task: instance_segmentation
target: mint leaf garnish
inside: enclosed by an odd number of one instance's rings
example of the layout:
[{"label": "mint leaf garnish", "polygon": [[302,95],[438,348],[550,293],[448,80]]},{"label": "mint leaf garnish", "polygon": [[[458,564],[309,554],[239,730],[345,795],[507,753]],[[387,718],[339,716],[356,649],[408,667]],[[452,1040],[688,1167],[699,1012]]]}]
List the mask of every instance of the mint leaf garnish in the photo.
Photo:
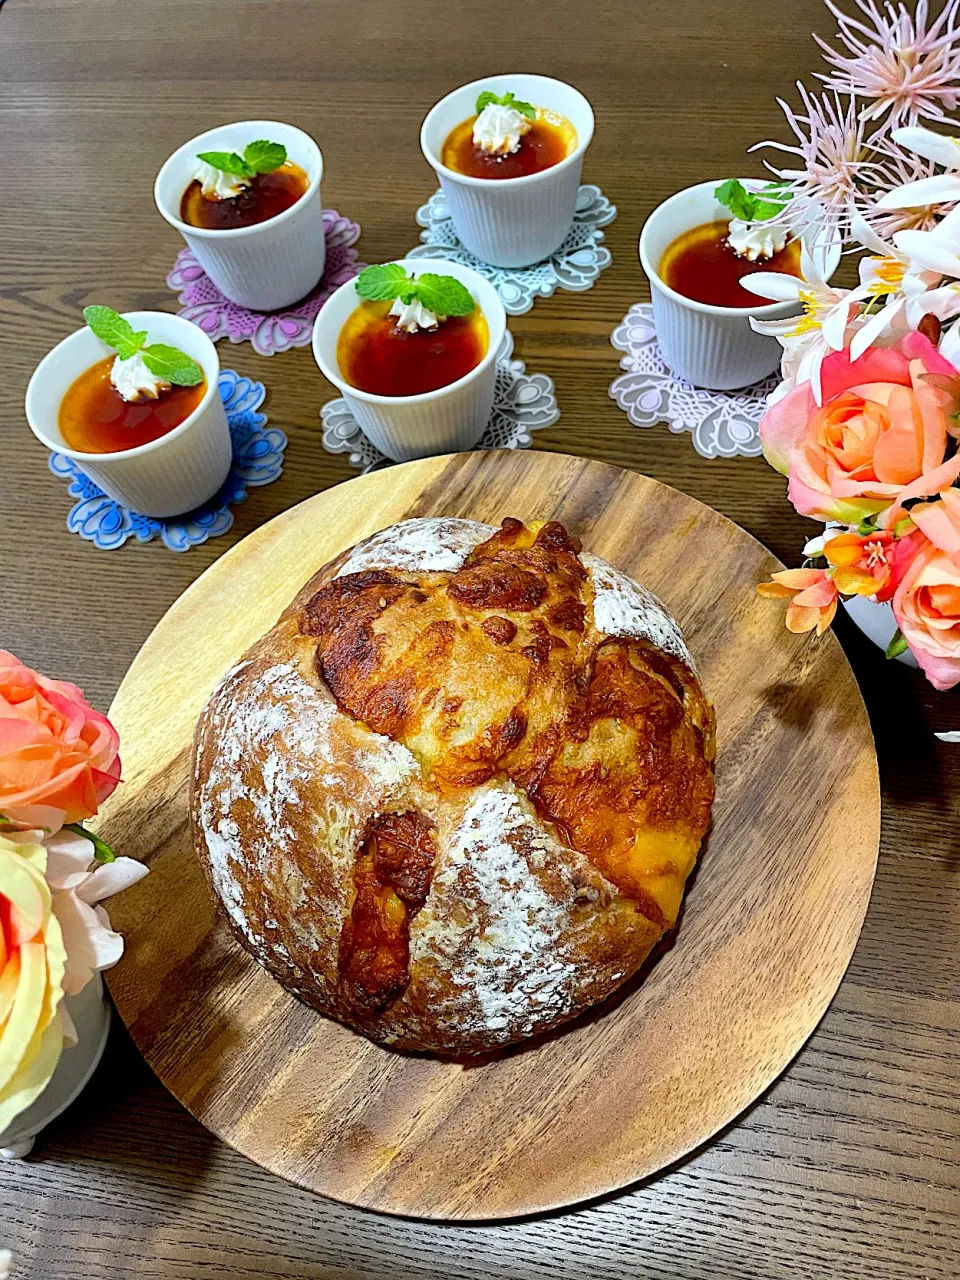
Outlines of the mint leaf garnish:
[{"label": "mint leaf garnish", "polygon": [[383,301],[392,300],[401,295],[401,291],[411,280],[404,268],[396,263],[368,266],[357,277],[356,288],[357,295],[368,301]]},{"label": "mint leaf garnish", "polygon": [[908,645],[899,628],[898,628],[894,634],[885,651],[885,657],[888,659],[894,659],[907,650]]},{"label": "mint leaf garnish", "polygon": [[204,379],[203,370],[197,362],[173,346],[162,344],[154,344],[142,350],[142,358],[148,369],[156,376],[172,384],[184,386],[196,386]]},{"label": "mint leaf garnish", "polygon": [[87,839],[92,843],[94,858],[101,863],[110,863],[116,861],[116,856],[112,849],[101,839],[93,833],[87,830],[79,823],[65,823],[63,828]]},{"label": "mint leaf garnish", "polygon": [[536,120],[536,109],[532,104],[517,99],[511,90],[502,95],[498,95],[489,90],[481,91],[477,99],[476,106],[477,114],[481,113],[487,105],[494,104],[512,108],[531,120]]},{"label": "mint leaf garnish", "polygon": [[250,178],[258,174],[273,172],[285,164],[287,159],[286,148],[281,144],[263,140],[256,140],[247,145],[242,156],[235,152],[217,151],[198,153],[198,159],[225,173]]},{"label": "mint leaf garnish", "polygon": [[259,140],[250,143],[245,149],[243,158],[246,165],[253,173],[267,173],[275,171],[286,163],[287,155],[286,149],[283,145],[265,140]]},{"label": "mint leaf garnish", "polygon": [[426,273],[416,277],[410,275],[397,262],[367,267],[357,278],[356,289],[358,296],[367,301],[387,301],[399,299],[405,306],[416,299],[427,309],[439,316],[447,317],[468,315],[474,310],[475,302],[468,289],[455,277],[433,273]]},{"label": "mint leaf garnish", "polygon": [[455,277],[426,272],[415,279],[416,297],[423,306],[438,316],[466,316],[474,310],[475,302],[468,289]]},{"label": "mint leaf garnish", "polygon": [[86,322],[95,335],[116,351],[121,359],[127,359],[142,349],[147,337],[146,331],[135,332],[127,320],[111,308],[98,305],[84,307],[83,315]]},{"label": "mint leaf garnish", "polygon": [[749,222],[769,220],[782,211],[786,204],[788,197],[781,186],[775,183],[768,184],[757,192],[749,192],[739,180],[728,180],[716,188],[714,194],[716,199],[731,211],[734,217]]},{"label": "mint leaf garnish", "polygon": [[253,176],[253,172],[249,168],[245,160],[235,152],[209,151],[211,152],[198,153],[197,158],[223,172],[240,176],[249,177]]}]

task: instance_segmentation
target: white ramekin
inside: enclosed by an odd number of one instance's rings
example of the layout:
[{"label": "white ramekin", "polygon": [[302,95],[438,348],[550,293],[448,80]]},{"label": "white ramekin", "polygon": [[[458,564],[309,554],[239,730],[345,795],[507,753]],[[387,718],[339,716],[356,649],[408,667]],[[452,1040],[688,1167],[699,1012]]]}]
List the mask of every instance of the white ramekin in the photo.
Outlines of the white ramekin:
[{"label": "white ramekin", "polygon": [[33,433],[47,448],[71,458],[110,497],[138,513],[155,517],[168,517],[188,512],[213,497],[228,475],[232,459],[231,435],[218,387],[220,364],[214,343],[196,326],[178,316],[162,312],[145,311],[123,313],[136,330],[148,330],[148,341],[174,345],[201,365],[208,387],[197,408],[175,429],[154,441],[126,451],[100,454],[73,450],[65,444],[58,427],[59,410],[65,392],[80,374],[112,352],[87,326],[64,339],[41,361],[31,378],[26,393],[26,416]]},{"label": "white ramekin", "polygon": [[[552,78],[525,74],[502,74],[475,81],[448,94],[431,109],[422,125],[420,139],[423,154],[438,175],[458,237],[467,249],[483,262],[502,267],[524,267],[544,260],[560,246],[573,223],[584,155],[594,133],[594,115],[588,100],[570,85]],[[478,94],[486,88],[501,94],[511,89],[519,99],[559,112],[571,122],[577,133],[577,148],[557,165],[537,173],[511,179],[481,179],[457,173],[440,162],[443,143],[453,128],[475,113]]]},{"label": "white ramekin", "polygon": [[323,375],[339,389],[366,437],[383,453],[397,462],[449,452],[469,450],[479,441],[490,418],[496,383],[496,356],[506,328],[506,316],[500,297],[491,284],[476,272],[460,264],[436,259],[409,259],[400,262],[413,276],[432,272],[454,276],[468,288],[484,314],[489,330],[489,348],[480,363],[462,378],[434,391],[409,396],[389,397],[361,391],[344,381],[336,357],[337,340],[344,323],[360,302],[354,279],[341,286],[323,306],[313,329],[313,353]]},{"label": "white ramekin", "polygon": [[666,363],[673,372],[696,386],[719,390],[730,390],[747,386],[773,373],[780,361],[783,350],[775,337],[756,333],[750,326],[750,317],[765,320],[776,320],[799,314],[798,303],[759,303],[753,307],[723,307],[690,300],[669,287],[659,275],[659,264],[668,246],[680,235],[707,222],[730,219],[730,212],[715,199],[714,191],[723,179],[698,184],[676,193],[653,210],[642,228],[639,244],[640,261],[650,283],[657,340]]},{"label": "white ramekin", "polygon": [[[215,127],[183,144],[163,165],[155,181],[154,195],[158,211],[182,236],[211,280],[224,295],[236,304],[258,311],[274,310],[297,302],[312,290],[323,274],[325,262],[325,239],[320,187],[323,168],[322,154],[313,139],[296,127],[273,121],[247,121]],[[230,230],[210,230],[186,225],[179,217],[182,196],[194,175],[198,152],[214,150],[243,151],[247,144],[260,138],[284,144],[290,160],[304,169],[310,182],[307,191],[293,206],[266,222]]]}]

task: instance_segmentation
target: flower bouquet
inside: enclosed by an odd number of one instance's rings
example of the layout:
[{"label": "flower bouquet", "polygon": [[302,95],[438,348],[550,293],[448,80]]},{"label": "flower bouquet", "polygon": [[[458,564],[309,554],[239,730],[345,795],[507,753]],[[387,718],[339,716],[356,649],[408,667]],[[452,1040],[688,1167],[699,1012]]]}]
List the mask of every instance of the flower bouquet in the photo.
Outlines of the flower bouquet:
[{"label": "flower bouquet", "polygon": [[148,869],[133,859],[118,856],[82,825],[120,783],[119,737],[108,719],[88,705],[81,690],[65,682],[50,680],[25,666],[9,653],[0,649],[0,1140],[14,1120],[41,1095],[53,1076],[64,1049],[77,1043],[77,1032],[63,997],[79,995],[97,972],[115,964],[123,952],[123,939],[112,930],[102,900],[142,879]]},{"label": "flower bouquet", "polygon": [[[830,69],[818,93],[800,86],[801,111],[781,102],[797,143],[762,143],[796,159],[768,166],[775,180],[739,196],[752,219],[802,236],[801,278],[763,271],[746,276],[742,284],[764,298],[799,303],[800,318],[753,324],[757,330],[775,334],[783,346],[782,381],[771,397],[759,430],[766,459],[788,479],[788,497],[798,512],[827,526],[804,547],[804,567],[781,572],[758,588],[762,595],[788,599],[786,622],[790,631],[824,633],[842,600],[857,597],[892,606],[897,628],[886,652],[892,658],[909,648],[935,689],[947,690],[960,681],[960,173],[960,126],[945,117],[960,101],[960,0],[950,0],[931,24],[925,0],[910,7],[855,0],[860,16],[849,16],[825,0],[839,24],[836,45],[817,39]],[[834,287],[823,266],[837,247],[860,256],[856,287]]]}]

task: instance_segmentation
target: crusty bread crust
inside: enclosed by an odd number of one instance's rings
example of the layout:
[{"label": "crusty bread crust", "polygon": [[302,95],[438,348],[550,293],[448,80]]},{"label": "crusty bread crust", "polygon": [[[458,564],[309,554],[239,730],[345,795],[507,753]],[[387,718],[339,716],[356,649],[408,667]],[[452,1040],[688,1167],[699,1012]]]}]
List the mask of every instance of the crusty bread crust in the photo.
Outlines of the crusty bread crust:
[{"label": "crusty bread crust", "polygon": [[315,1008],[381,1043],[438,1054],[472,1056],[545,1031],[603,999],[634,974],[675,919],[712,804],[713,717],[678,629],[657,601],[608,565],[587,555],[556,523],[533,529],[508,520],[500,531],[461,520],[413,520],[383,531],[323,567],[215,690],[197,723],[191,815],[197,856],[240,941],[283,985]]}]

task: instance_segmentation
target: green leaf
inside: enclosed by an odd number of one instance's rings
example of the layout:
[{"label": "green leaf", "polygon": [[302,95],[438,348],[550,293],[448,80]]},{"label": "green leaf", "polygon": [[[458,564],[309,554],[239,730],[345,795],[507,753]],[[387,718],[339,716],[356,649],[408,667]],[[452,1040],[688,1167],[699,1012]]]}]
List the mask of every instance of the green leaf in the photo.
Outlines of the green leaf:
[{"label": "green leaf", "polygon": [[141,349],[146,339],[146,332],[135,332],[129,322],[122,316],[111,308],[98,305],[85,307],[82,313],[87,324],[96,336],[117,352],[121,359],[127,359]]},{"label": "green leaf", "polygon": [[487,105],[494,104],[501,105],[505,107],[511,107],[531,120],[536,120],[536,108],[530,103],[517,99],[511,90],[502,95],[498,95],[486,89],[477,96],[476,109],[478,115]]},{"label": "green leaf", "polygon": [[101,863],[110,863],[116,861],[116,856],[110,846],[96,835],[86,829],[79,823],[65,823],[63,828],[87,839],[92,843],[94,858]]},{"label": "green leaf", "polygon": [[454,276],[426,273],[416,277],[416,295],[423,306],[437,315],[446,317],[469,315],[474,309],[476,304],[468,289]]},{"label": "green leaf", "polygon": [[885,651],[885,657],[889,660],[894,659],[907,650],[908,645],[899,628],[898,628],[894,634]]},{"label": "green leaf", "polygon": [[211,152],[198,153],[197,158],[223,172],[239,176],[252,177],[255,171],[249,168],[245,160],[235,152],[209,151]]},{"label": "green leaf", "polygon": [[729,209],[733,216],[744,221],[766,221],[780,213],[787,203],[787,194],[778,183],[768,184],[757,193],[749,192],[739,180],[727,180],[715,189],[715,198]]},{"label": "green leaf", "polygon": [[154,344],[143,349],[142,357],[148,369],[156,376],[172,384],[184,386],[194,386],[203,381],[203,370],[198,363],[175,347],[163,344]]},{"label": "green leaf", "polygon": [[878,531],[877,527],[871,517],[864,517],[859,523],[857,527],[857,532],[860,537],[865,537]]},{"label": "green leaf", "polygon": [[264,140],[259,140],[249,143],[245,149],[243,158],[248,168],[254,173],[271,173],[286,163],[287,155],[286,148],[281,144]]},{"label": "green leaf", "polygon": [[411,279],[404,268],[395,262],[366,267],[359,275],[356,282],[356,292],[359,297],[368,301],[385,301],[397,298],[404,287]]}]

